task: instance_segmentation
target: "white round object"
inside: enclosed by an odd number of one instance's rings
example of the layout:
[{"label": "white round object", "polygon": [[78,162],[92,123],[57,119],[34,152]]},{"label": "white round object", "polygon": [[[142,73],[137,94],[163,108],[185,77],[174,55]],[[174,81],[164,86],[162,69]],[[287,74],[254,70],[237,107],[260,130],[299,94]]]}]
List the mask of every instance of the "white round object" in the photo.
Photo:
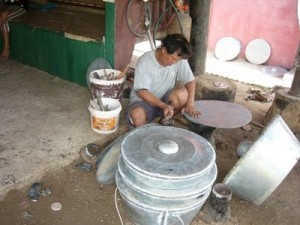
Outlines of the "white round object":
[{"label": "white round object", "polygon": [[241,49],[241,44],[239,40],[235,38],[231,37],[223,37],[216,43],[215,50],[215,55],[219,60],[226,61],[232,60],[236,58],[240,53]]},{"label": "white round object", "polygon": [[250,63],[255,64],[262,64],[266,62],[269,58],[271,54],[271,47],[268,42],[263,39],[254,39],[248,43],[245,50],[245,54],[246,58]]},{"label": "white round object", "polygon": [[263,66],[262,68],[262,72],[268,75],[275,77],[280,77],[284,75],[284,74],[288,72],[285,68],[277,66]]},{"label": "white round object", "polygon": [[62,209],[62,204],[59,202],[53,202],[51,205],[51,209],[57,211],[58,211]]},{"label": "white round object", "polygon": [[215,84],[214,85],[219,88],[224,89],[229,87],[227,84],[222,82],[217,81],[213,83]]}]

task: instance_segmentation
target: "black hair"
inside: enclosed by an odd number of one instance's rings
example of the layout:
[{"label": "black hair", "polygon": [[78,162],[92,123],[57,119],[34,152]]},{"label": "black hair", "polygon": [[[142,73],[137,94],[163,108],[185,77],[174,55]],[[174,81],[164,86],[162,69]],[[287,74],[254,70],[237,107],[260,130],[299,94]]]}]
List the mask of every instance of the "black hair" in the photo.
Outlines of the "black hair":
[{"label": "black hair", "polygon": [[166,36],[162,41],[162,47],[166,47],[164,48],[166,49],[168,54],[172,54],[177,53],[178,56],[184,59],[186,59],[192,56],[192,52],[191,47],[188,41],[182,34],[177,33],[175,34],[171,34]]}]

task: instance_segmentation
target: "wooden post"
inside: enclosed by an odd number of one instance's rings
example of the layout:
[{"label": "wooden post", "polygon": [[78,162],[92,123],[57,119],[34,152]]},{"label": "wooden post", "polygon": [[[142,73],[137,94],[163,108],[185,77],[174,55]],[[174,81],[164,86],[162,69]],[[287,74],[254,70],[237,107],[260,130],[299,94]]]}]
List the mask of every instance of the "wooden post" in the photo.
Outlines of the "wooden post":
[{"label": "wooden post", "polygon": [[273,118],[275,116],[278,114],[282,116],[282,117],[293,133],[300,133],[300,98],[290,95],[287,93],[287,89],[283,88],[279,88],[281,89],[276,90],[274,99],[271,106],[268,111],[264,119],[263,124],[265,125],[270,122]]},{"label": "wooden post", "polygon": [[207,45],[208,29],[210,10],[211,0],[206,0],[196,1],[192,0],[194,1],[190,1],[190,15],[192,19],[191,32],[190,42],[193,52],[193,56],[189,60],[190,65],[192,70],[195,75],[201,75],[205,74],[205,66],[207,50]]},{"label": "wooden post", "polygon": [[293,81],[290,90],[283,88],[279,89],[275,91],[275,97],[272,104],[265,117],[263,123],[266,124],[271,121],[274,116],[278,114],[282,116],[282,117],[289,127],[293,133],[300,133],[300,43],[299,41],[298,49],[295,61],[295,65],[296,69]]},{"label": "wooden post", "polygon": [[298,47],[298,52],[295,61],[295,66],[296,68],[293,81],[289,92],[287,93],[293,96],[300,97],[300,41]]},{"label": "wooden post", "polygon": [[[288,93],[293,96],[298,97],[300,97],[300,66],[299,64],[296,68],[293,81],[289,92]],[[300,61],[300,58],[299,59]]]}]

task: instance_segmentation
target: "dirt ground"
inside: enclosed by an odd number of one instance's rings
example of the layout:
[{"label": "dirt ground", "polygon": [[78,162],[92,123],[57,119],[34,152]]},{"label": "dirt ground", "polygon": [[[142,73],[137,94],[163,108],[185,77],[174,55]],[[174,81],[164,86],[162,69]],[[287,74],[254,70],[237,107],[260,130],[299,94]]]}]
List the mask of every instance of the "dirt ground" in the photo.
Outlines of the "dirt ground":
[{"label": "dirt ground", "polygon": [[[31,184],[24,189],[11,191],[0,203],[0,225],[80,225],[85,224],[94,225],[105,224],[103,225],[117,224],[121,224],[115,205],[115,185],[102,185],[98,184],[95,178],[96,170],[86,172],[74,167],[78,163],[83,161],[79,157],[78,160],[67,166],[56,171],[49,171],[48,175],[35,182],[41,182],[43,189],[49,188],[51,192],[48,196],[40,196],[37,202],[32,202],[27,196],[28,191]],[[292,225],[299,224],[300,218],[300,194],[299,190],[300,184],[300,163],[298,162],[290,173],[273,193],[262,204],[258,206],[234,196],[230,202],[231,212],[231,216],[229,220],[226,224],[231,225],[235,224],[246,225],[266,225],[270,224],[283,225],[287,224]],[[216,182],[221,182],[227,174],[239,159],[236,153],[237,146],[241,141],[245,139],[253,141],[257,138],[263,128],[256,124],[250,123],[251,130],[241,128],[233,129],[216,129],[214,135],[216,147],[216,161],[218,169],[218,174]],[[246,92],[251,88],[260,89],[260,88],[236,82],[237,86],[236,98],[235,102],[245,106],[252,112],[254,122],[261,124],[267,111],[272,102],[246,101],[245,98],[250,94]],[[117,205],[123,220],[124,224],[129,225],[133,224],[128,220],[121,200],[117,193]],[[51,209],[52,202],[62,202],[62,208],[59,212]],[[204,224],[198,214],[191,225],[200,225]]]}]

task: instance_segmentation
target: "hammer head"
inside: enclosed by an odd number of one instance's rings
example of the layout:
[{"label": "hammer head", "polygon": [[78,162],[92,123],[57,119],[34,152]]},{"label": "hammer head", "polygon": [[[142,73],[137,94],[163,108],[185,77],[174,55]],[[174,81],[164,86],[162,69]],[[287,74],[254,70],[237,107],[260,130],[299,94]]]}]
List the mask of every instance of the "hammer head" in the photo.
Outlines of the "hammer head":
[{"label": "hammer head", "polygon": [[170,118],[171,119],[166,118],[162,118],[160,121],[160,124],[164,126],[174,126],[175,122],[174,120]]}]

